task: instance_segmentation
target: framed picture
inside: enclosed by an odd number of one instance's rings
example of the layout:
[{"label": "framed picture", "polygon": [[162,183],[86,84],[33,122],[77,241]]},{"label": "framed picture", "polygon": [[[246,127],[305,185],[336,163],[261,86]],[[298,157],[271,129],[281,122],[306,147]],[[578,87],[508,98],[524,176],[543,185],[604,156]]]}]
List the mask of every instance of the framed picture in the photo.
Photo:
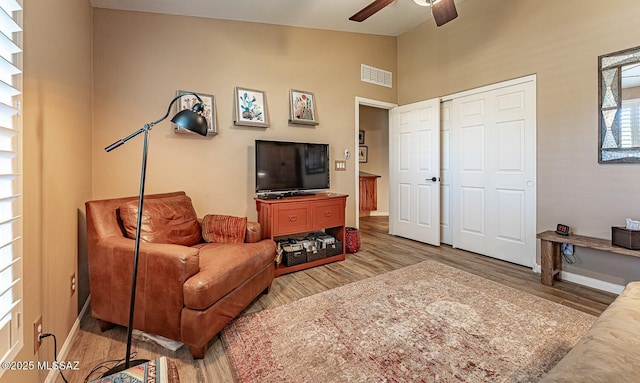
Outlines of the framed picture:
[{"label": "framed picture", "polygon": [[317,125],[315,107],[315,99],[312,92],[303,91],[292,89],[290,91],[290,117],[289,122],[296,124]]},{"label": "framed picture", "polygon": [[363,130],[359,130],[359,134],[358,136],[360,146],[365,144],[365,131]]},{"label": "framed picture", "polygon": [[[197,94],[202,100],[204,104],[204,117],[206,118],[208,126],[207,135],[209,136],[213,136],[217,134],[216,119],[214,114],[215,112],[215,99],[213,95],[194,92],[191,92]],[[176,113],[185,109],[190,109],[198,102],[196,97],[191,94],[186,94],[179,98],[176,103],[177,107]],[[174,126],[174,132],[179,133],[192,133],[187,130],[177,126]],[[189,91],[178,90],[176,96]]]},{"label": "framed picture", "polygon": [[368,162],[368,146],[359,146],[359,162],[364,163]]},{"label": "framed picture", "polygon": [[254,90],[240,87],[235,87],[235,117],[234,124],[239,125],[259,127],[268,127],[268,119],[266,105],[265,91]]}]

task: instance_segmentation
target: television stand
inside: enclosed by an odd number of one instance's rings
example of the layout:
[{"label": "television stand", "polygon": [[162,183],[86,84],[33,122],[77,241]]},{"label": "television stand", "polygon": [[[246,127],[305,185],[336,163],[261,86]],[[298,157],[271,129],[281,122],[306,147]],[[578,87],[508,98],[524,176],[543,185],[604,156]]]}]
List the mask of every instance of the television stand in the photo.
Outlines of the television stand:
[{"label": "television stand", "polygon": [[318,193],[304,196],[293,196],[289,198],[271,199],[260,196],[255,198],[262,238],[275,240],[276,237],[285,237],[289,235],[300,234],[323,230],[342,242],[343,246],[340,254],[292,266],[286,266],[282,264],[276,266],[275,277],[285,274],[337,261],[346,260],[345,249],[345,211],[347,195],[332,193]]}]

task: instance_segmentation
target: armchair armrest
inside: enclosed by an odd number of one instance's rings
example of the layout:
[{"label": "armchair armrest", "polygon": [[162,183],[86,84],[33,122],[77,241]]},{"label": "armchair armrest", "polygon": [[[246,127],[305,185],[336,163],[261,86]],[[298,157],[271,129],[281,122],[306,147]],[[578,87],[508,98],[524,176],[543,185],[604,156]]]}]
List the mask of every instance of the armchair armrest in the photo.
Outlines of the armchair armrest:
[{"label": "armchair armrest", "polygon": [[247,225],[245,238],[245,242],[248,243],[254,243],[258,242],[262,239],[261,236],[261,228],[260,223],[257,222],[247,221]]},{"label": "armchair armrest", "polygon": [[[184,305],[183,288],[184,282],[199,271],[199,249],[171,244],[158,244],[142,242],[140,247],[136,294],[136,303],[134,323],[135,328],[174,339],[180,339],[180,315]],[[126,326],[128,321],[135,240],[123,237],[109,237],[90,245],[89,253],[89,268],[92,312],[95,318]]]}]

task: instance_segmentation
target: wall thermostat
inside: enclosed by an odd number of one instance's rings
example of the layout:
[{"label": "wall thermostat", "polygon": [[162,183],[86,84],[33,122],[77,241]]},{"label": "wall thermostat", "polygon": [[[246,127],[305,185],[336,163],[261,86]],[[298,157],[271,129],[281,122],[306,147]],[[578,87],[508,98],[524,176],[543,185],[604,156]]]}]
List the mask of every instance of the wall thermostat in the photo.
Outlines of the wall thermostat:
[{"label": "wall thermostat", "polygon": [[570,227],[566,225],[562,224],[557,224],[556,233],[561,235],[568,236],[570,231]]}]

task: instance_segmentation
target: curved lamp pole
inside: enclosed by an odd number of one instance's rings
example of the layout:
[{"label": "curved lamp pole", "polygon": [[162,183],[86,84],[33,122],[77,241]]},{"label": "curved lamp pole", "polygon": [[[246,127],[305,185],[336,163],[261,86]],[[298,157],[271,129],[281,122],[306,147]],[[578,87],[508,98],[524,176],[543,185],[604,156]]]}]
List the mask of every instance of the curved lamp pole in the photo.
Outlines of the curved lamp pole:
[{"label": "curved lamp pole", "polygon": [[185,95],[194,95],[199,101],[190,109],[185,109],[177,113],[171,120],[175,125],[203,136],[207,135],[208,126],[206,118],[203,115],[204,105],[202,100],[197,94],[190,92],[186,92],[180,94],[171,100],[165,115],[157,120],[143,125],[143,127],[129,135],[117,141],[105,148],[106,153],[112,151],[139,134],[144,133],[144,137],[142,161],[136,231],[134,251],[132,283],[129,313],[127,341],[125,361],[123,364],[119,364],[107,371],[103,376],[107,376],[127,369],[133,366],[147,362],[148,360],[139,359],[131,361],[131,348],[134,317],[135,299],[138,268],[138,259],[139,255],[142,217],[144,196],[149,131],[157,124],[166,119],[169,115],[173,104],[181,97]]}]

